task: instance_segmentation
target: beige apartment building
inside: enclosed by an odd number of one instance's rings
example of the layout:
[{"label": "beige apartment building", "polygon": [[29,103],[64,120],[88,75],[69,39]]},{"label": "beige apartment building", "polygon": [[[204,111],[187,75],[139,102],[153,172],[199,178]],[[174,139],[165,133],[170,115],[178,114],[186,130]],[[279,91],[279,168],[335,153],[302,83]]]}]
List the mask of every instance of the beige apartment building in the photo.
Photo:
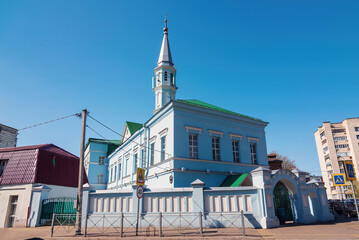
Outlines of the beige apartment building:
[{"label": "beige apartment building", "polygon": [[314,133],[321,170],[324,183],[327,190],[328,199],[345,199],[352,196],[345,195],[345,191],[347,190],[347,186],[339,187],[334,186],[332,178],[332,174],[344,173],[344,168],[343,161],[349,160],[353,162],[357,179],[359,179],[359,118],[348,118],[339,123],[323,122],[323,126],[319,127],[317,131]]}]

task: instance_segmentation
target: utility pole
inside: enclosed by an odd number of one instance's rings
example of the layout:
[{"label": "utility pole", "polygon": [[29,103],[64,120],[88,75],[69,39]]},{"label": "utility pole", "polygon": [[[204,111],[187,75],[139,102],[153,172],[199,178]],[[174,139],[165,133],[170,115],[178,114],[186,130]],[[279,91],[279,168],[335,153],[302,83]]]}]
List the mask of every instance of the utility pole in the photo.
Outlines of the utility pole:
[{"label": "utility pole", "polygon": [[83,186],[83,182],[84,162],[84,155],[85,139],[86,125],[87,109],[83,109],[85,110],[82,110],[82,127],[81,140],[80,151],[79,170],[78,187],[77,200],[77,204],[76,225],[76,235],[81,235],[81,220],[82,206]]}]

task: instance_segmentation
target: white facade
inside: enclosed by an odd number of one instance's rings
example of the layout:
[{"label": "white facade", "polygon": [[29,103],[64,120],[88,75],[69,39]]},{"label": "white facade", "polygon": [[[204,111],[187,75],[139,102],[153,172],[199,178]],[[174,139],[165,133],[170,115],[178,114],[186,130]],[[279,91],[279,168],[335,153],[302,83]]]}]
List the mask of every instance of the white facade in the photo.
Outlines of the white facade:
[{"label": "white facade", "polygon": [[[53,185],[31,184],[17,184],[15,185],[4,185],[0,186],[0,228],[13,227],[38,226],[39,224],[41,212],[42,200],[50,198],[65,197],[70,197],[75,198],[77,194],[77,188]],[[13,223],[11,222],[13,218]]]}]

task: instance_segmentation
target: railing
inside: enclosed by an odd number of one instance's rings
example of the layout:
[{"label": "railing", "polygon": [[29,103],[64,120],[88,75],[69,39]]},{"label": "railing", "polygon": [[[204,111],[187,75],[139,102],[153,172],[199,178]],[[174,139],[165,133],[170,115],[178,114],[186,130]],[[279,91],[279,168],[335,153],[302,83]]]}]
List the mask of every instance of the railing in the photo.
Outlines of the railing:
[{"label": "railing", "polygon": [[[174,213],[141,213],[137,220],[137,214],[133,213],[107,214],[91,214],[81,218],[82,228],[85,237],[114,236],[124,237],[147,236],[171,237],[180,236],[211,236],[218,235],[237,236],[240,234],[245,236],[245,217],[243,211],[239,212],[208,212],[204,213],[200,212],[194,212],[184,213],[180,212]],[[75,235],[76,231],[75,222],[76,214],[53,214],[51,229],[51,236],[62,237]]]}]

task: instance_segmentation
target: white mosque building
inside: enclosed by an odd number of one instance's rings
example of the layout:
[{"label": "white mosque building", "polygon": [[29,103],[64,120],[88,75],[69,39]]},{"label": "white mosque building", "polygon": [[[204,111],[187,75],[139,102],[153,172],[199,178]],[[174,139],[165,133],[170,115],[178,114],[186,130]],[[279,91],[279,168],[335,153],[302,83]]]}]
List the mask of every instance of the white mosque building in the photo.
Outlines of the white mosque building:
[{"label": "white mosque building", "polygon": [[[267,228],[279,226],[278,208],[285,208],[291,220],[300,223],[311,223],[317,221],[326,221],[334,219],[329,211],[325,189],[322,182],[313,181],[306,183],[305,173],[298,170],[291,171],[285,170],[270,171],[268,164],[265,131],[268,122],[238,113],[195,99],[185,100],[176,99],[177,83],[176,70],[171,53],[168,36],[167,20],[166,19],[161,50],[152,80],[152,87],[155,97],[155,105],[154,114],[144,123],[126,122],[121,141],[109,141],[101,139],[88,139],[85,155],[85,166],[90,185],[84,194],[85,199],[83,207],[83,214],[137,212],[136,181],[136,168],[146,168],[145,195],[140,201],[140,209],[141,213],[168,212],[205,212],[209,213],[224,212],[234,213],[243,210],[249,226]],[[287,193],[284,197],[273,194],[277,185],[285,188]],[[280,198],[286,198],[288,204],[283,207]]]}]

